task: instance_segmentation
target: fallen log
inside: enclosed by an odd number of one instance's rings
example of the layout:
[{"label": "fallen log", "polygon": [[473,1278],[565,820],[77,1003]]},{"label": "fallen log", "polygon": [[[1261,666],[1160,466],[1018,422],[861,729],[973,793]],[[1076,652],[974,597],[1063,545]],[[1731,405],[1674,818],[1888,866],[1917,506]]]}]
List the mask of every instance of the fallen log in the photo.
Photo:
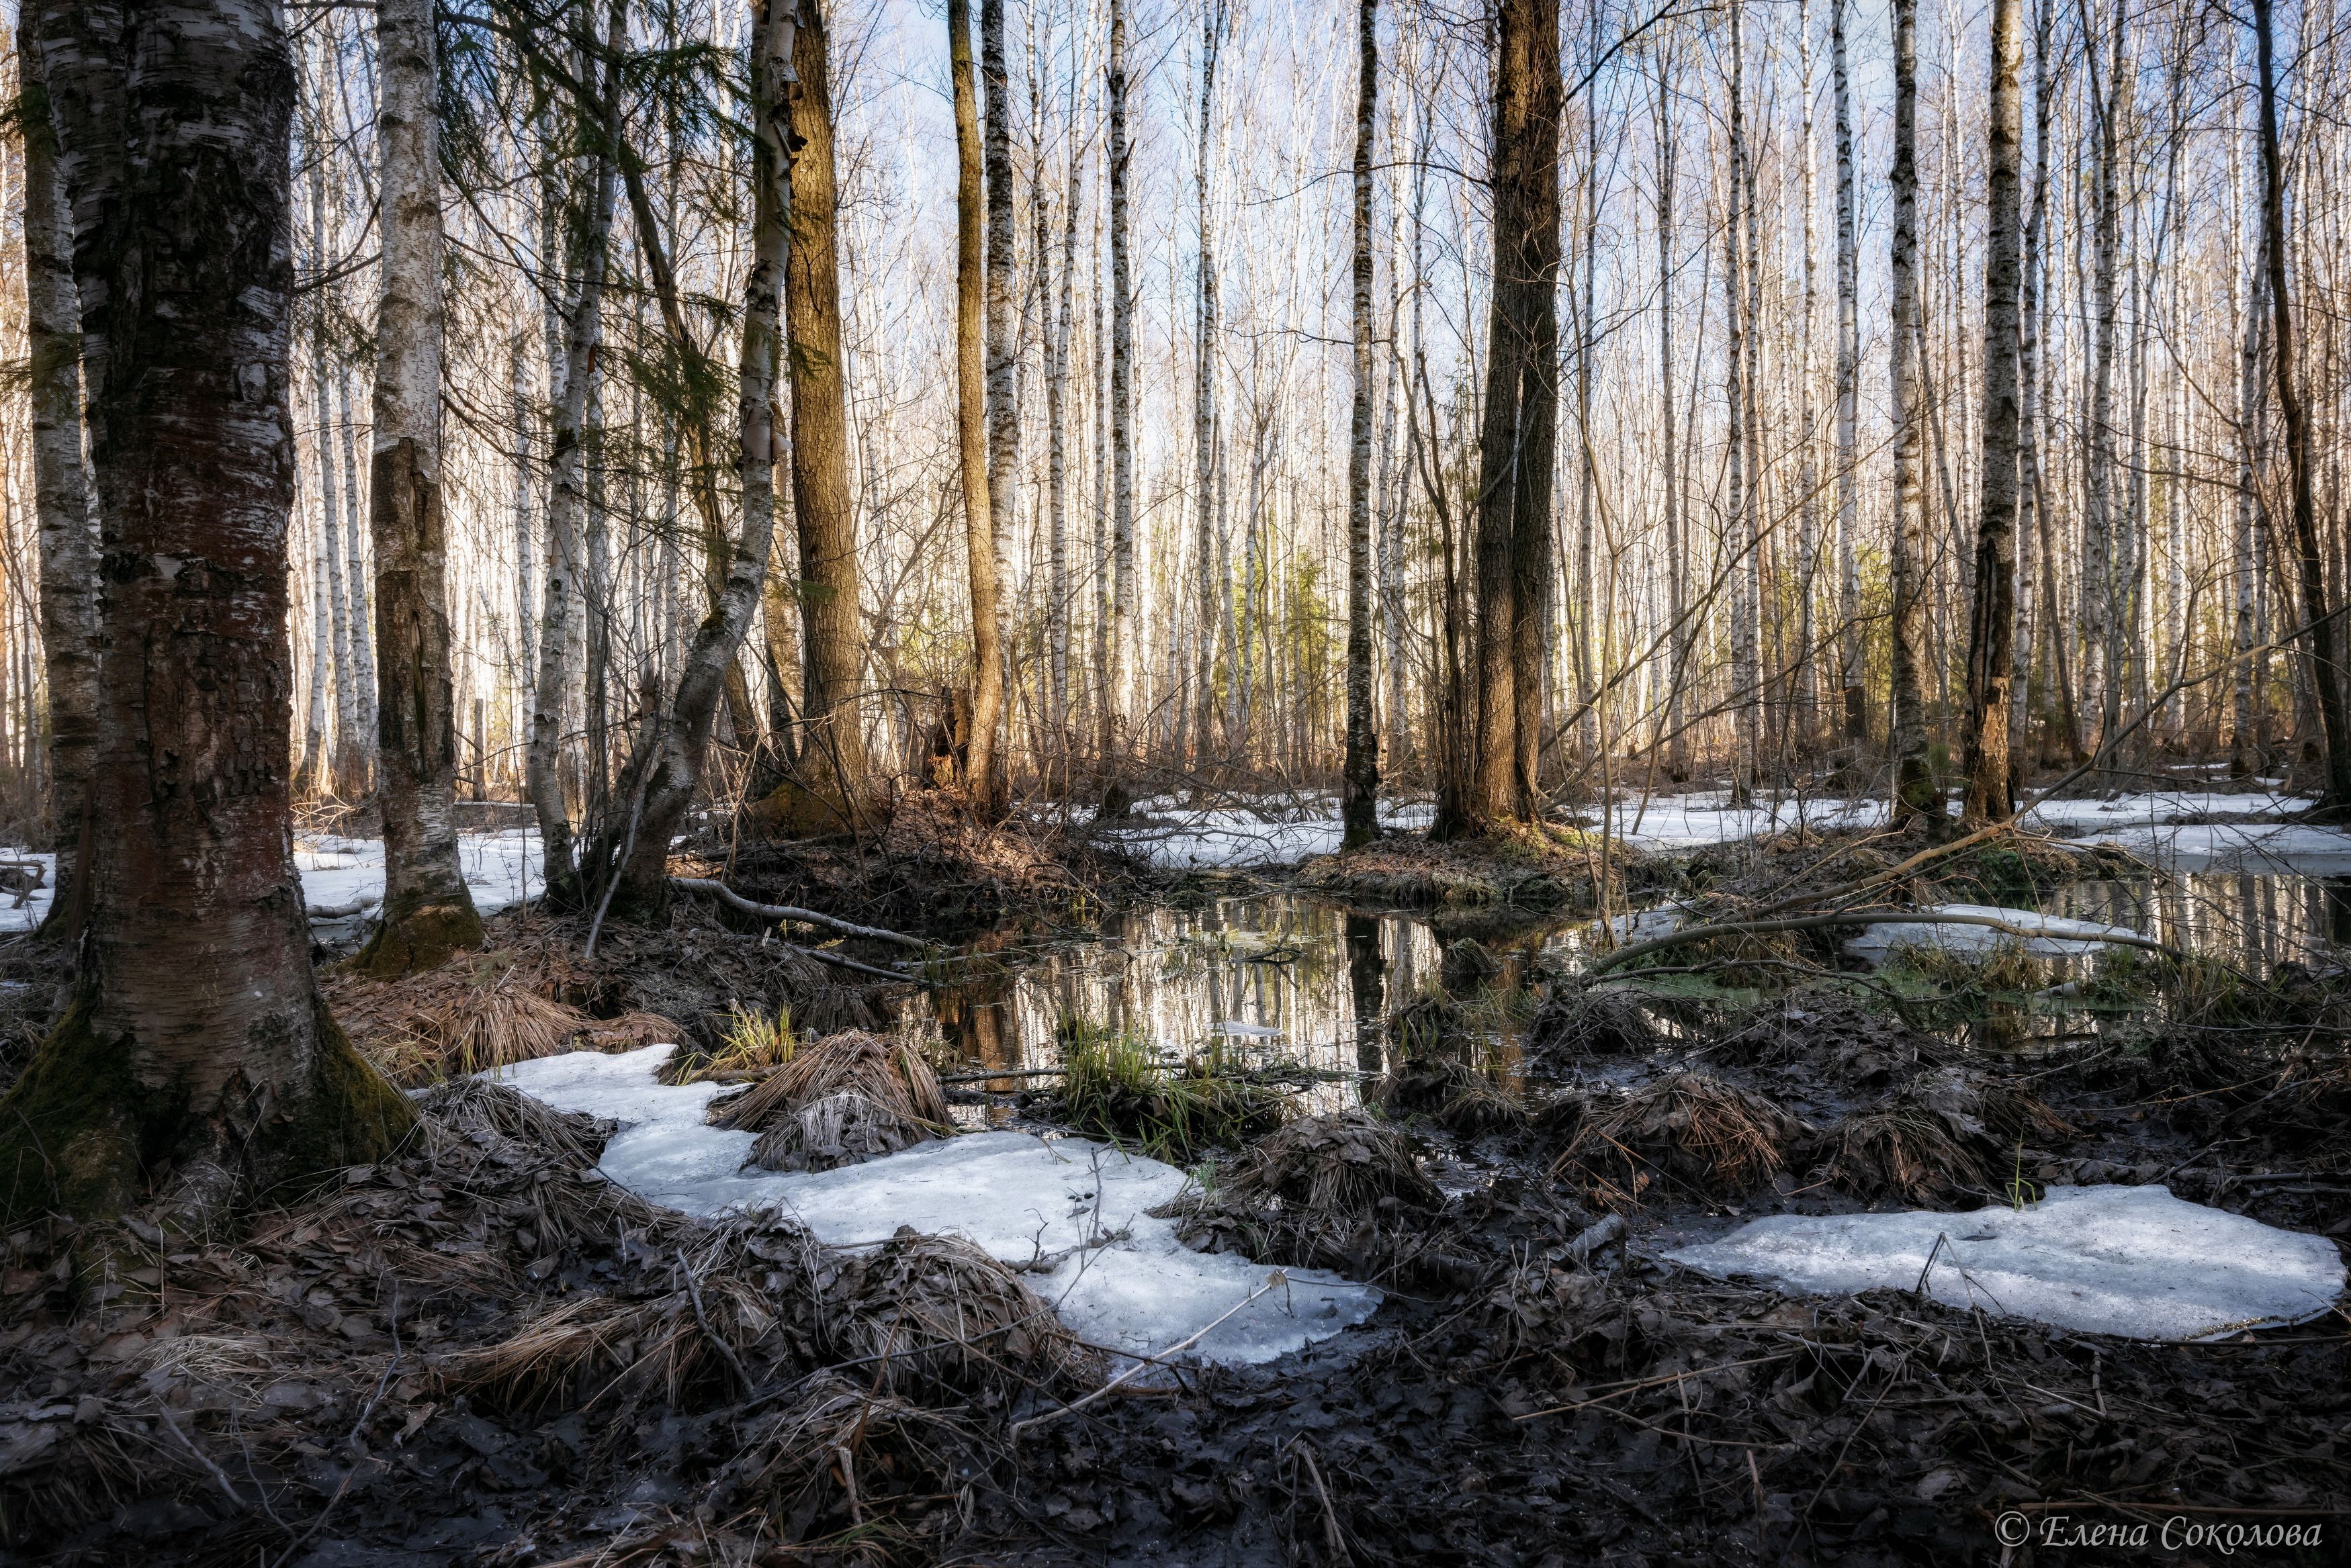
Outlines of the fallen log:
[{"label": "fallen log", "polygon": [[1845,910],[1810,916],[1778,918],[1692,927],[1621,948],[1594,961],[1583,972],[1588,977],[1648,953],[1680,944],[1720,937],[1768,934],[1850,925],[1912,924],[1978,926],[2030,940],[2095,942],[2145,949],[2181,961],[2187,957],[2181,950],[2150,938],[2126,933],[2105,931],[2062,931],[2027,926],[1992,916],[1915,910]]},{"label": "fallen log", "polygon": [[716,879],[672,876],[671,885],[691,891],[712,895],[742,912],[772,920],[797,920],[822,927],[848,936],[892,943],[918,952],[928,951],[929,945],[922,940],[884,929],[864,926],[805,908],[758,903],[739,894]]}]

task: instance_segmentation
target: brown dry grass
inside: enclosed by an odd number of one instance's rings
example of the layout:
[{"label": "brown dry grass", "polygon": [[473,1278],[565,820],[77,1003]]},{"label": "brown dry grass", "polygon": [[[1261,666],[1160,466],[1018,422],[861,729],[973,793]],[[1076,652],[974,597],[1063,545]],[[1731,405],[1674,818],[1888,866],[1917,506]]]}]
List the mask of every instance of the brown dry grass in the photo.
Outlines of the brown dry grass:
[{"label": "brown dry grass", "polygon": [[1421,1170],[1414,1141],[1404,1130],[1368,1112],[1349,1110],[1292,1121],[1250,1146],[1232,1168],[1224,1185],[1229,1195],[1246,1201],[1299,1207],[1322,1214],[1357,1220],[1370,1214],[1388,1199],[1417,1209],[1434,1209],[1443,1202],[1443,1194]]},{"label": "brown dry grass", "polygon": [[632,1011],[612,1019],[599,1019],[558,995],[580,981],[559,954],[498,950],[461,958],[433,971],[385,982],[350,973],[332,976],[324,986],[329,1005],[353,1041],[401,1086],[422,1086],[580,1048],[615,1052],[683,1038],[681,1027],[658,1014]]},{"label": "brown dry grass", "polygon": [[739,1097],[711,1107],[713,1126],[760,1133],[751,1162],[774,1169],[823,1169],[894,1151],[953,1131],[952,1116],[935,1072],[911,1042],[852,1030],[803,1045],[782,1065]]},{"label": "brown dry grass", "polygon": [[922,1235],[905,1229],[873,1251],[843,1258],[822,1290],[825,1333],[833,1348],[845,1358],[871,1362],[880,1386],[908,1392],[928,1378],[1008,1400],[1023,1388],[1088,1380],[1096,1370],[1093,1357],[1064,1327],[1051,1308],[1008,1267],[961,1238]]}]

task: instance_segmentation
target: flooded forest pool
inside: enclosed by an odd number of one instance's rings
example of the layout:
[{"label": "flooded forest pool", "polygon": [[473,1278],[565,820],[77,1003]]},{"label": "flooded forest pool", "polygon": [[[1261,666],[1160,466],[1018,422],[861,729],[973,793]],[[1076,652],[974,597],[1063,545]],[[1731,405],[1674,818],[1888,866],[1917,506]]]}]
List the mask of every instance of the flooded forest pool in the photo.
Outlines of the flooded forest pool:
[{"label": "flooded forest pool", "polygon": [[[1395,1011],[1434,985],[1466,993],[1480,965],[1499,964],[1507,981],[1574,972],[1593,952],[1599,923],[1587,916],[1504,924],[1488,910],[1468,924],[1461,911],[1368,911],[1318,895],[1276,888],[1140,907],[1106,916],[1094,940],[1054,940],[1000,930],[962,950],[962,980],[909,1002],[905,1023],[935,1023],[949,1054],[975,1070],[1000,1069],[985,1088],[1009,1091],[1060,1066],[1062,1041],[1072,1027],[1129,1034],[1170,1064],[1212,1054],[1228,1067],[1307,1069],[1309,1108],[1328,1109],[1355,1100],[1357,1085],[1389,1067],[1386,1026]],[[2283,961],[2318,965],[2351,940],[2351,876],[2160,870],[2137,878],[2087,880],[2062,886],[2042,901],[2041,913],[2129,929],[2261,977]],[[2080,1025],[2079,1012],[2052,999],[2023,1034],[2062,1037]],[[1492,1066],[1508,1070],[1515,1021],[1497,1013]],[[2085,976],[2105,959],[2054,961],[2053,979]],[[1633,912],[1671,911],[1671,900],[1655,900]]]}]

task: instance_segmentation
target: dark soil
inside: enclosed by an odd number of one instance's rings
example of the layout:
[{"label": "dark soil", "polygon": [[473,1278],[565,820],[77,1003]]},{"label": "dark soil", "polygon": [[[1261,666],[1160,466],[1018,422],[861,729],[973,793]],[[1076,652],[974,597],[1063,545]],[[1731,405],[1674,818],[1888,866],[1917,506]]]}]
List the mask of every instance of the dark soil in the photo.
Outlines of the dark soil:
[{"label": "dark soil", "polygon": [[[790,1227],[711,1227],[648,1210],[590,1169],[602,1130],[498,1092],[441,1095],[402,1160],[338,1175],[321,1193],[227,1240],[39,1227],[0,1241],[0,1554],[5,1561],[221,1564],[1107,1563],[1139,1564],[2093,1562],[2095,1552],[2001,1552],[1994,1520],[2321,1526],[2321,1552],[2234,1551],[2230,1562],[2335,1560],[2351,1501],[2351,1320],[2340,1316],[2212,1345],[2148,1345],[1953,1311],[1906,1292],[1805,1300],[1703,1279],[1656,1260],[1661,1245],[1762,1213],[1904,1204],[1844,1135],[1873,1115],[1941,1132],[1972,1161],[1942,1172],[1940,1205],[2000,1202],[2002,1183],[2149,1182],[2283,1226],[2351,1239],[2351,1024],[2342,977],[2291,973],[2258,989],[2210,986],[2161,1023],[2116,1023],[2045,1056],[1995,1055],[1824,989],[1734,1012],[1554,992],[1531,1032],[1540,1074],[1508,1077],[1466,1021],[1507,1009],[1434,1005],[1388,1045],[1387,1121],[1298,1124],[1234,1157],[1226,1199],[1191,1227],[1197,1244],[1347,1270],[1391,1293],[1372,1324],[1262,1368],[1185,1368],[1023,1431],[1102,1377],[1005,1268],[916,1237],[861,1259],[823,1251]],[[595,963],[547,975],[576,1006],[660,1012],[703,1028],[730,996],[809,1002],[807,973],[705,913],[681,909],[671,929],[610,937]],[[577,952],[577,939],[507,924],[496,940]]]}]

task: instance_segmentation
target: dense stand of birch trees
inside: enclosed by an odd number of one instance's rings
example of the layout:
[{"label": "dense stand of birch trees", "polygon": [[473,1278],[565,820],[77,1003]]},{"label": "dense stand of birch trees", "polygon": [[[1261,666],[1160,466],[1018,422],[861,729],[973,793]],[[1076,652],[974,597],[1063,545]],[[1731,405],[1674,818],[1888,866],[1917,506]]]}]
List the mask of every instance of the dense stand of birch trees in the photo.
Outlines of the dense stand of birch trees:
[{"label": "dense stand of birch trees", "polygon": [[[1531,815],[1562,794],[1711,777],[1740,791],[1849,785],[2005,814],[2016,779],[2095,755],[2110,775],[2183,756],[2351,792],[2333,623],[2351,565],[2342,455],[2351,427],[2342,16],[2328,2],[2240,16],[2202,5],[1737,0],[1699,12],[1625,1],[1499,0],[1490,12],[1263,0],[982,0],[977,8],[796,0],[774,126],[759,129],[758,8],[698,0],[391,0],[287,12],[297,79],[290,182],[297,504],[290,552],[297,778],[316,792],[528,798],[569,874],[605,879],[682,787],[789,797],[790,820],[855,821],[879,790],[969,777],[987,794],[1109,805],[1170,789],[1329,787],[1437,796],[1440,823]],[[29,117],[5,152],[4,352],[29,370],[0,389],[0,753],[19,819],[70,842],[93,631],[64,581],[90,570],[76,532],[69,305],[60,301],[55,162]],[[768,285],[778,321],[771,397],[748,379]],[[789,165],[789,212],[755,221],[760,161]],[[416,403],[437,380],[444,413],[425,448]],[[446,233],[407,253],[405,208]],[[750,634],[699,639],[717,610]],[[421,195],[386,174],[431,164]],[[406,903],[453,901],[429,877]]]}]

